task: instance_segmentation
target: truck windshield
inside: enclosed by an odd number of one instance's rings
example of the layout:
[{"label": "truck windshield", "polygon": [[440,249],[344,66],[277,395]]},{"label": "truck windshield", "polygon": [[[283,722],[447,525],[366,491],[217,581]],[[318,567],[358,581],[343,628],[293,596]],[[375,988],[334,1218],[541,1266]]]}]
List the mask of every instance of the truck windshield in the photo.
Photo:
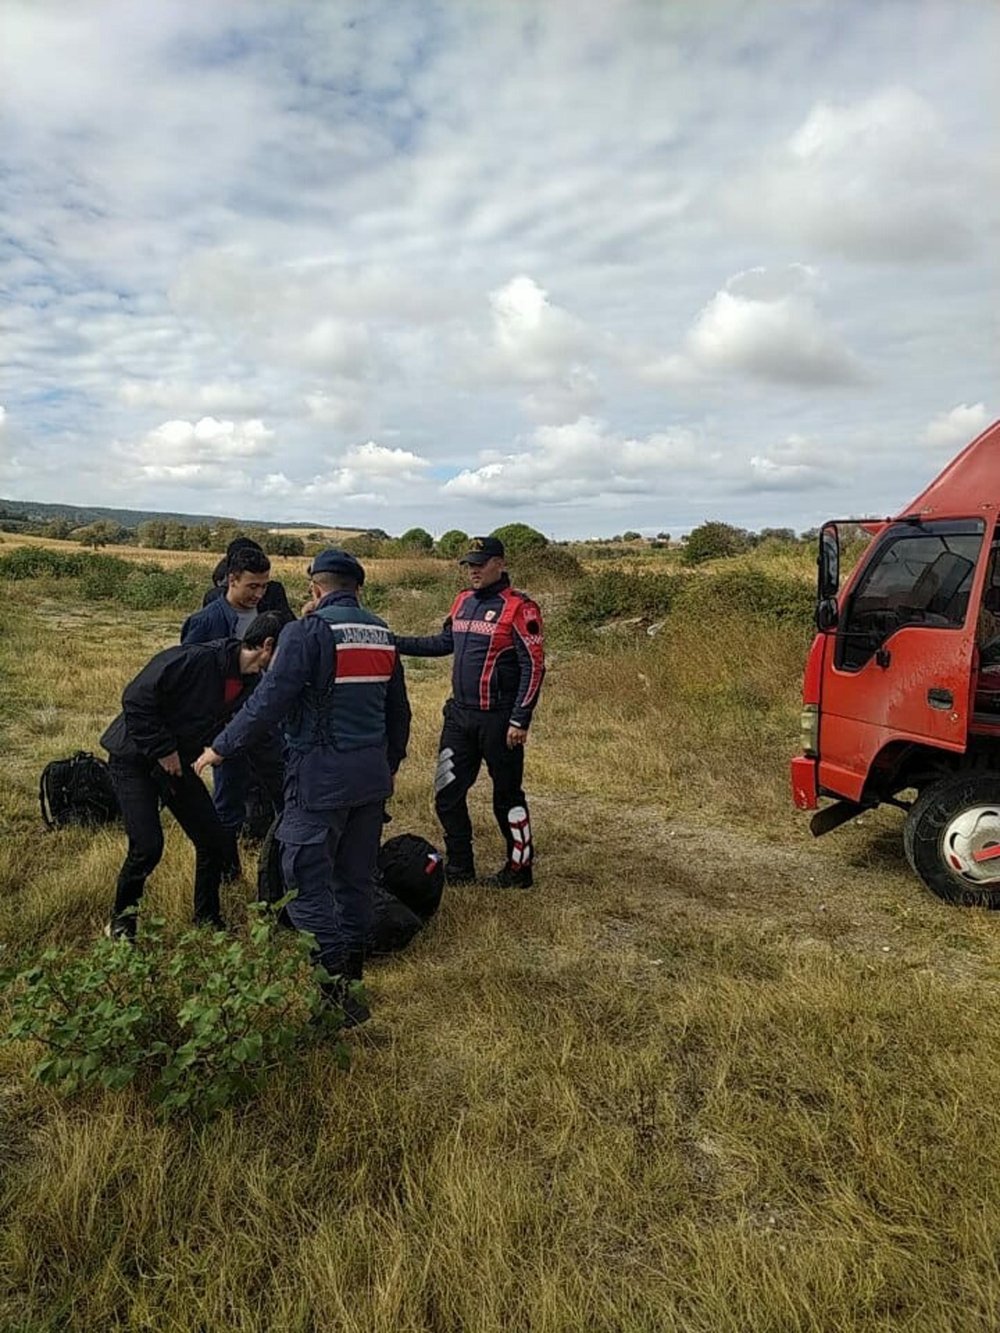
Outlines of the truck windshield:
[{"label": "truck windshield", "polygon": [[837,664],[843,670],[860,670],[893,633],[905,626],[957,629],[964,625],[969,607],[969,597],[985,529],[981,520],[898,525],[886,531],[846,605],[838,633]]}]

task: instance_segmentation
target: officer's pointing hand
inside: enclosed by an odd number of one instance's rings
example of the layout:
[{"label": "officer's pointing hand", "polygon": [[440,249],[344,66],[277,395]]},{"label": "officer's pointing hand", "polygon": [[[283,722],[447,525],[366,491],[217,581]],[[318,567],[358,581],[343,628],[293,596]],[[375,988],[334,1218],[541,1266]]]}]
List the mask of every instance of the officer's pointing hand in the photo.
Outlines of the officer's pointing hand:
[{"label": "officer's pointing hand", "polygon": [[527,729],[512,724],[508,727],[507,738],[507,746],[512,749],[520,746],[524,746],[526,742],[528,734]]},{"label": "officer's pointing hand", "polygon": [[195,762],[194,767],[194,771],[196,775],[200,776],[207,767],[215,767],[221,765],[223,761],[223,757],[210,747],[206,747],[202,754]]}]

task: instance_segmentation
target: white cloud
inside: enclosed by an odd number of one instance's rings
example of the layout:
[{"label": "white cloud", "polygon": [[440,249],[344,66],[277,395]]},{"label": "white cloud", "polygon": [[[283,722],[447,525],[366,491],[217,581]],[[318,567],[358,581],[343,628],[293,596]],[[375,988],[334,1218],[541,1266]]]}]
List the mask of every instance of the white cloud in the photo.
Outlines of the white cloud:
[{"label": "white cloud", "polygon": [[927,424],[922,435],[923,441],[933,447],[952,447],[968,443],[985,429],[990,420],[983,401],[972,405],[960,404],[948,411],[940,413]]},{"label": "white cloud", "polygon": [[733,276],[701,311],[685,339],[683,356],[666,360],[666,376],[682,374],[686,359],[697,373],[713,373],[737,371],[766,380],[805,385],[828,385],[856,381],[864,377],[857,360],[832,329],[825,325],[812,295],[817,282],[815,272],[797,265],[779,272],[758,268]]},{"label": "white cloud", "polygon": [[[143,507],[313,518],[305,488],[325,483],[363,524],[366,504],[384,504],[379,526],[481,526],[505,490],[537,526],[566,535],[622,526],[615,505],[650,511],[651,526],[682,529],[689,509],[755,525],[825,504],[843,475],[818,474],[774,445],[793,433],[834,443],[863,439],[850,479],[887,512],[921,451],[902,449],[945,404],[986,400],[995,376],[995,127],[983,113],[994,88],[997,7],[926,0],[917,23],[906,5],[856,6],[846,24],[834,0],[790,8],[757,0],[719,0],[715,6],[618,3],[396,6],[392,23],[373,22],[360,0],[335,6],[209,5],[193,0],[141,10],[124,0],[93,6],[10,0],[3,7],[0,276],[7,300],[0,398],[10,413],[0,450],[23,466],[8,494],[99,503],[106,492]],[[385,468],[349,452],[370,439],[424,461]],[[638,446],[668,440],[671,466],[640,463]],[[239,432],[255,419],[276,433],[258,453]],[[233,437],[193,438],[202,419],[233,423]],[[677,462],[688,435],[704,459]],[[466,479],[445,490],[437,480],[464,466]],[[864,393],[827,391],[863,379]],[[596,441],[578,424],[601,418]],[[905,271],[875,260],[914,260]]]},{"label": "white cloud", "polygon": [[272,449],[273,433],[258,418],[239,423],[204,416],[196,422],[179,419],[168,421],[151,431],[132,449],[119,447],[119,453],[143,478],[191,483],[206,475],[218,477],[237,459],[253,459],[268,455]]},{"label": "white cloud", "polygon": [[790,491],[805,490],[816,485],[830,472],[831,458],[815,441],[793,433],[783,441],[749,457],[747,472],[742,484],[745,489],[753,491]]},{"label": "white cloud", "polygon": [[221,412],[248,414],[261,408],[261,390],[254,386],[225,381],[196,384],[173,380],[156,379],[145,381],[129,380],[119,386],[118,396],[127,407],[142,409],[151,407],[184,410],[195,409],[207,414]]},{"label": "white cloud", "polygon": [[337,499],[382,504],[394,493],[422,485],[428,465],[427,460],[409,450],[387,447],[370,440],[349,448],[324,471],[300,482],[292,481],[284,472],[268,474],[260,484],[261,494],[292,500],[308,508],[309,503]]},{"label": "white cloud", "polygon": [[444,484],[444,494],[497,505],[521,505],[528,502],[564,504],[608,494],[640,494],[651,489],[668,489],[677,470],[696,470],[711,464],[711,455],[701,449],[692,431],[661,432],[642,438],[629,438],[616,434],[602,421],[584,416],[570,425],[538,427],[522,451],[508,454],[485,454],[479,468],[464,470]]},{"label": "white cloud", "polygon": [[855,102],[817,101],[800,127],[778,148],[767,153],[757,173],[740,178],[726,193],[728,206],[739,220],[767,233],[855,259],[909,262],[957,258],[968,254],[974,241],[968,210],[975,200],[970,188],[975,173],[962,150],[949,140],[935,107],[907,87],[897,85]]},{"label": "white cloud", "polygon": [[552,304],[547,292],[530,277],[521,274],[490,294],[492,322],[493,349],[498,366],[516,379],[532,384],[558,378],[570,372],[578,360],[588,349],[592,341],[581,323],[563,309]]}]

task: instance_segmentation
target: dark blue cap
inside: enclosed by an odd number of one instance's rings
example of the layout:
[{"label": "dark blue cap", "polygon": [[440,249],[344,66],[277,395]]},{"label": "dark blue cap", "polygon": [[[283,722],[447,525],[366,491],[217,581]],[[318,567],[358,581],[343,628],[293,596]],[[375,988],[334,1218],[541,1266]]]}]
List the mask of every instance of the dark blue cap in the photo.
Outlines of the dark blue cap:
[{"label": "dark blue cap", "polygon": [[359,587],[364,584],[365,576],[364,568],[354,556],[340,549],[327,549],[314,557],[308,571],[311,576],[323,573],[338,574],[355,580]]},{"label": "dark blue cap", "polygon": [[473,537],[470,541],[470,549],[460,560],[459,564],[480,565],[495,557],[505,558],[505,550],[502,542],[496,537],[490,536],[486,537]]}]

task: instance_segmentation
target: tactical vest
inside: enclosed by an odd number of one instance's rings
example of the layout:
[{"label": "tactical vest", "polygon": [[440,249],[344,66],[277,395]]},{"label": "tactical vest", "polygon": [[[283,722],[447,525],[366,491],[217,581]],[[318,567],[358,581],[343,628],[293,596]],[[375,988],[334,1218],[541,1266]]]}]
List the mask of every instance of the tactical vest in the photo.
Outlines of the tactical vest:
[{"label": "tactical vest", "polygon": [[384,621],[362,607],[338,603],[313,612],[313,618],[323,621],[334,640],[334,673],[328,682],[307,686],[297,707],[289,717],[285,729],[285,740],[295,750],[306,751],[322,745],[348,751],[383,745],[386,741],[385,708],[388,685],[396,664],[396,650],[393,637]]}]

